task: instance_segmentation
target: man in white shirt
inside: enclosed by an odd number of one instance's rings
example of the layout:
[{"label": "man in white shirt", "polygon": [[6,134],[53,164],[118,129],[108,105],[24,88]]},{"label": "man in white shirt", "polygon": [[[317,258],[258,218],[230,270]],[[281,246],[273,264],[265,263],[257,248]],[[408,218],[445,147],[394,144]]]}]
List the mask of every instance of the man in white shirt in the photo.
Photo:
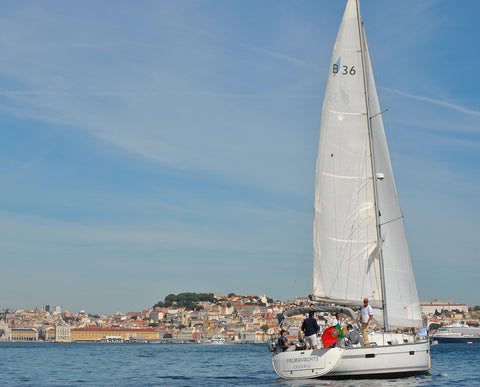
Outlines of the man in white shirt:
[{"label": "man in white shirt", "polygon": [[334,326],[335,326],[340,324],[340,313],[335,313],[335,318],[333,320],[331,325]]},{"label": "man in white shirt", "polygon": [[364,305],[361,308],[361,317],[362,333],[364,341],[364,346],[370,346],[370,344],[368,338],[368,330],[370,322],[373,316],[373,311],[372,307],[368,304],[368,300],[366,297],[363,301]]}]

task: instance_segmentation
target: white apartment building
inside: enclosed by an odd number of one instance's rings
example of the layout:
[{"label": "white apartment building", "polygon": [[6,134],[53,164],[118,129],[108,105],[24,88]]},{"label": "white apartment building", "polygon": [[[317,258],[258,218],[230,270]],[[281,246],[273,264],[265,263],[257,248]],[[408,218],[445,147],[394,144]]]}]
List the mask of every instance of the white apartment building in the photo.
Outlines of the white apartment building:
[{"label": "white apartment building", "polygon": [[435,312],[440,313],[444,311],[451,311],[458,310],[464,313],[468,312],[468,305],[464,304],[457,304],[450,301],[441,301],[434,299],[433,301],[427,302],[421,302],[420,304],[422,313],[427,314],[435,314]]}]

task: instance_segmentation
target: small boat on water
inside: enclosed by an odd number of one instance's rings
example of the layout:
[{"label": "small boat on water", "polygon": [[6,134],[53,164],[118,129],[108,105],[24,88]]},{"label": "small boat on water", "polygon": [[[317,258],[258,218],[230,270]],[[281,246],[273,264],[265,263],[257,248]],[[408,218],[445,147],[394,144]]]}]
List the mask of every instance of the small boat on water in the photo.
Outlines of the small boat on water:
[{"label": "small boat on water", "polygon": [[213,335],[210,340],[211,344],[218,345],[225,344],[225,337],[221,335]]},{"label": "small boat on water", "polygon": [[[276,345],[268,345],[274,353],[272,359],[274,369],[280,377],[290,379],[323,377],[327,378],[376,377],[404,376],[428,372],[430,364],[430,341],[427,337],[408,249],[402,214],[399,204],[383,124],[362,17],[360,13],[359,0],[348,0],[333,51],[322,113],[315,185],[313,291],[310,298],[315,303],[312,307],[289,310],[278,316],[283,325],[291,316],[314,312],[340,313],[357,322],[356,310],[361,306],[364,298],[368,298],[374,312],[374,319],[381,332],[369,332],[370,347],[362,344],[305,350],[278,352]],[[421,327],[422,335],[398,333]]]},{"label": "small boat on water", "polygon": [[433,339],[440,343],[480,343],[480,327],[472,327],[464,323],[456,322],[456,323],[449,325],[444,326],[439,328],[436,333],[433,334]]}]

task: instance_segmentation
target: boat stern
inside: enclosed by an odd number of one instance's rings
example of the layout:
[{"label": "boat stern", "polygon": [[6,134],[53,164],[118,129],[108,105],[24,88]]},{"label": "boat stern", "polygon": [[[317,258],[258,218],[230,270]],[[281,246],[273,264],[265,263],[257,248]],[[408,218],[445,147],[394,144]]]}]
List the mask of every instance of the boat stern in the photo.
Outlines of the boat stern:
[{"label": "boat stern", "polygon": [[272,360],[274,370],[280,377],[288,379],[309,378],[317,378],[330,372],[339,364],[340,360],[345,352],[344,348],[330,348],[328,349],[307,350],[297,351],[287,351],[279,353],[273,355]]}]

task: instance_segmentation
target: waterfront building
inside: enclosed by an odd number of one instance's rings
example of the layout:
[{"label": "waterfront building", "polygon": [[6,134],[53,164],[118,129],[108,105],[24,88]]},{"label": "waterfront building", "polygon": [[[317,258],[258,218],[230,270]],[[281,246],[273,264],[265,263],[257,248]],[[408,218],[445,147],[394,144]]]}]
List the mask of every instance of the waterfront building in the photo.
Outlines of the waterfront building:
[{"label": "waterfront building", "polygon": [[18,341],[22,342],[29,341],[38,341],[39,337],[39,333],[37,329],[33,328],[11,328],[7,330],[6,331],[6,339],[10,341]]},{"label": "waterfront building", "polygon": [[195,340],[194,335],[195,330],[190,328],[186,328],[188,329],[182,329],[174,332],[172,336],[173,340],[183,342],[191,342]]},{"label": "waterfront building", "polygon": [[71,326],[67,324],[59,324],[55,326],[55,341],[58,342],[71,342]]},{"label": "waterfront building", "polygon": [[10,328],[8,325],[4,320],[0,320],[0,341],[8,340],[7,339],[7,330],[8,332]]},{"label": "waterfront building", "polygon": [[158,331],[151,327],[139,328],[114,328],[92,327],[86,327],[82,328],[75,328],[71,329],[71,341],[84,341],[88,342],[105,341],[125,341],[134,339],[157,340],[159,339],[159,335]]},{"label": "waterfront building", "polygon": [[427,315],[430,314],[441,313],[445,311],[452,312],[457,310],[463,313],[468,313],[468,305],[464,304],[457,304],[450,301],[441,301],[434,299],[433,301],[425,302],[421,302],[420,304],[422,312]]},{"label": "waterfront building", "polygon": [[[60,342],[80,341],[87,342],[112,342],[135,341],[140,342],[162,340],[167,333],[167,340],[183,342],[195,341],[204,342],[214,334],[219,333],[229,342],[242,342],[255,343],[262,342],[272,335],[277,335],[279,329],[277,314],[288,308],[308,304],[308,299],[299,297],[289,303],[278,301],[270,302],[267,307],[261,304],[265,300],[255,296],[222,297],[222,303],[202,302],[202,309],[188,310],[183,307],[173,306],[169,308],[148,308],[140,312],[129,312],[125,314],[118,312],[111,316],[89,316],[84,310],[74,314],[66,311],[62,314],[56,314],[55,307],[44,305],[43,310],[3,310],[3,318],[0,322],[0,341],[29,341],[44,340]],[[429,322],[443,325],[461,319],[472,325],[479,324],[478,315],[472,310],[469,315],[467,305],[435,300],[421,303],[423,311],[429,315]],[[295,339],[305,316],[298,316],[287,319],[288,335]],[[317,320],[322,329],[331,323],[331,316],[327,314],[317,314]],[[342,324],[352,322],[342,317]],[[148,322],[158,327],[147,326]]]},{"label": "waterfront building", "polygon": [[43,332],[44,338],[42,338],[46,341],[55,341],[56,333],[56,331],[54,327],[47,327]]},{"label": "waterfront building", "polygon": [[197,343],[206,341],[208,337],[208,331],[206,330],[198,330],[200,331],[195,331],[192,333],[192,337],[195,342],[197,342]]}]

